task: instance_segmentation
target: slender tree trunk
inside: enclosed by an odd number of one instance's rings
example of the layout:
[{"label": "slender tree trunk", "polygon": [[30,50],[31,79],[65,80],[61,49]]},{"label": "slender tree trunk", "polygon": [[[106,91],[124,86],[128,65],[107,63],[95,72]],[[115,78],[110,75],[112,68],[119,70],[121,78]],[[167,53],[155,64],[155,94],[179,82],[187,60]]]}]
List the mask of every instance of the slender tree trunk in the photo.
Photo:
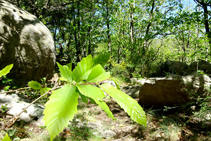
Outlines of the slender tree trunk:
[{"label": "slender tree trunk", "polygon": [[[199,38],[199,30],[200,32],[199,27],[200,25],[198,23],[197,32],[197,37],[196,41],[198,41]],[[198,43],[198,42],[195,44],[195,52],[197,51]],[[195,62],[197,60],[196,56],[198,55],[195,54]]]},{"label": "slender tree trunk", "polygon": [[[131,49],[130,55],[131,53],[130,57],[130,60],[133,60],[133,56],[135,52],[134,53],[135,48],[134,41],[134,16],[135,4],[135,0],[130,1],[133,3],[130,5],[130,20],[131,18],[130,25],[130,42],[131,48],[130,51]],[[130,66],[129,71],[130,78],[134,77],[132,75],[133,71],[134,73],[135,67],[131,67]]]},{"label": "slender tree trunk", "polygon": [[144,39],[145,41],[143,49],[145,55],[145,51],[148,46],[149,37],[149,33],[152,22],[152,20],[154,12],[155,4],[155,0],[152,0],[152,4],[151,8],[150,15],[149,23],[148,23],[145,35]]},{"label": "slender tree trunk", "polygon": [[206,32],[209,39],[209,42],[211,48],[211,35],[209,27],[208,11],[207,6],[206,4],[205,4],[201,5],[203,6],[204,12],[204,23]]},{"label": "slender tree trunk", "polygon": [[56,40],[57,28],[55,28],[54,31],[53,38],[55,42]]},{"label": "slender tree trunk", "polygon": [[[110,19],[109,14],[109,4],[108,0],[106,2],[106,19],[107,31],[108,45],[108,50],[111,54],[112,55],[111,39],[110,34],[110,22],[109,17]],[[108,69],[110,70],[112,65],[111,64],[110,62]]]},{"label": "slender tree trunk", "polygon": [[76,62],[80,62],[81,60],[81,54],[80,39],[80,6],[79,8],[80,4],[80,0],[77,2],[77,19],[76,17],[77,21],[77,28],[78,26],[77,34],[75,31],[75,35],[76,47],[76,54],[77,58]]},{"label": "slender tree trunk", "polygon": [[89,26],[88,31],[88,44],[89,42],[88,47],[88,55],[91,54],[92,54],[91,43],[91,34],[90,36],[91,32],[90,34],[91,30],[91,26]]},{"label": "slender tree trunk", "polygon": [[211,4],[209,2],[205,2],[204,0],[199,1],[201,0],[193,0],[195,1],[199,4],[200,4],[204,11],[203,13],[204,15],[204,21],[205,29],[209,42],[210,49],[209,54],[210,56],[211,54],[211,34],[209,26],[209,21],[208,14],[209,16],[208,6]]},{"label": "slender tree trunk", "polygon": [[109,13],[109,4],[108,0],[107,0],[106,7],[106,19],[107,31],[108,45],[108,49],[111,54],[112,52],[111,44],[110,31],[110,26]]},{"label": "slender tree trunk", "polygon": [[182,61],[183,63],[185,58],[184,55],[186,53],[185,42],[185,38],[183,34],[182,39],[182,47],[183,53],[182,57]]},{"label": "slender tree trunk", "polygon": [[[133,20],[134,16],[135,2],[135,0],[132,0],[132,3],[130,7],[130,20],[131,18],[130,27],[130,40],[132,47],[134,42],[134,18]],[[133,46],[132,48],[133,51]]]},{"label": "slender tree trunk", "polygon": [[207,55],[206,56],[206,60],[207,60],[208,53],[210,55],[211,55],[211,34],[209,26],[208,12],[207,5],[203,4],[204,14],[204,23],[206,32],[209,42],[209,47],[210,47]]},{"label": "slender tree trunk", "polygon": [[16,0],[18,8],[19,6],[20,8],[20,5],[19,0]]},{"label": "slender tree trunk", "polygon": [[[88,36],[87,34],[88,38],[88,56],[90,53],[93,57],[94,54],[92,53],[91,42],[91,26],[88,27],[88,33],[87,31]],[[93,13],[92,15],[92,11],[89,16],[90,16],[90,19],[93,14],[93,18],[94,18],[94,14]],[[91,10],[93,8],[92,1],[91,3]],[[90,23],[89,22],[89,24],[90,24]]]}]

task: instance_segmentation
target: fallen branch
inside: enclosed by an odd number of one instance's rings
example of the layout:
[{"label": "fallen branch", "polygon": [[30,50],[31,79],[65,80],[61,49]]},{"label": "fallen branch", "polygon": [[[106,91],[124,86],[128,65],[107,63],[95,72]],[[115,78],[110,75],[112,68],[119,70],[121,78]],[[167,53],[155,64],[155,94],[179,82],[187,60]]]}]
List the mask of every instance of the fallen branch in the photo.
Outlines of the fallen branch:
[{"label": "fallen branch", "polygon": [[[25,87],[21,88],[13,90],[6,91],[0,92],[0,94],[8,93],[13,92],[17,92],[21,90],[30,89],[32,87]],[[41,86],[43,87],[48,86],[52,84],[46,84],[48,85],[45,84]]]},{"label": "fallen branch", "polygon": [[[57,89],[61,87],[62,86],[58,86],[58,84],[55,80],[55,84],[53,88],[36,99],[26,107],[17,115],[13,118],[9,124],[10,125],[5,125],[3,128],[3,130],[10,128],[18,119],[22,113],[26,111],[26,109],[39,100],[39,99],[48,94],[51,94],[51,91]],[[97,83],[91,83],[79,84],[81,85],[94,84],[98,84],[104,81],[106,80],[104,80],[102,81],[101,81]],[[13,91],[18,91],[16,90],[10,90]],[[31,88],[29,87],[24,87],[27,88]],[[25,88],[21,88],[19,89],[23,89]],[[11,91],[7,91],[5,92],[9,92]]]},{"label": "fallen branch", "polygon": [[1,94],[12,92],[16,92],[24,89],[29,89],[31,87],[23,87],[25,88],[21,88],[14,90],[12,90],[1,92],[0,93]]},{"label": "fallen branch", "polygon": [[15,116],[9,124],[10,125],[5,125],[5,127],[3,127],[3,130],[10,128],[15,122],[16,120],[17,122],[17,120],[20,116],[22,113],[26,111],[26,109],[39,100],[39,99],[48,94],[51,94],[51,91],[57,89],[61,87],[56,84],[58,83],[55,83],[54,87],[50,90],[39,97],[35,100],[22,110],[19,114]]}]

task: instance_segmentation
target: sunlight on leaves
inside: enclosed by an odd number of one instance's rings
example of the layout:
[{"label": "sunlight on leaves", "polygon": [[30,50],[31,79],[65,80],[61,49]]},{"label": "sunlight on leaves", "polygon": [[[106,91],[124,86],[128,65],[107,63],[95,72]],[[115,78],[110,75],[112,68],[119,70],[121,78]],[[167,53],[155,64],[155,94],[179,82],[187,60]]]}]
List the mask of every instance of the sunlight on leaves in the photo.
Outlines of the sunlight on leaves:
[{"label": "sunlight on leaves", "polygon": [[132,98],[126,94],[107,83],[105,84],[100,85],[100,87],[114,99],[120,106],[122,108],[126,111],[131,118],[133,120],[140,124],[147,126],[145,125],[147,125],[146,121],[146,117],[145,113],[140,105]]},{"label": "sunlight on leaves", "polygon": [[0,71],[0,77],[4,76],[2,75],[7,75],[13,67],[13,64],[9,64],[11,65],[8,65]]},{"label": "sunlight on leaves", "polygon": [[46,107],[44,111],[44,117],[43,119],[45,122],[46,127],[50,135],[51,140],[63,130],[73,118],[74,116],[77,112],[78,98],[79,96],[77,92],[76,91],[76,86],[65,85],[60,89],[53,91],[52,92],[52,96],[51,94],[50,99],[45,105]]}]

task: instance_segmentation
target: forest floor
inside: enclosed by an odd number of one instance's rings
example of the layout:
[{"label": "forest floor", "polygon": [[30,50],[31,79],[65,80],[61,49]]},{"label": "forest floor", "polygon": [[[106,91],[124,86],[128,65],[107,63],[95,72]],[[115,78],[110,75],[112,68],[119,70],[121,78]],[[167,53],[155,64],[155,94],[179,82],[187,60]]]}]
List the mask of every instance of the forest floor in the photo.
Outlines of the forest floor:
[{"label": "forest floor", "polygon": [[[95,141],[134,141],[156,141],[165,141],[163,140],[172,141],[184,141],[188,140],[193,141],[211,141],[211,123],[200,122],[192,118],[187,116],[183,113],[174,111],[170,111],[166,112],[160,109],[144,109],[146,113],[147,117],[147,121],[148,125],[145,127],[134,122],[130,118],[112,99],[106,100],[106,102],[117,119],[118,120],[114,121],[110,118],[108,118],[106,113],[99,108],[96,104],[85,104],[79,101],[78,112],[75,117],[72,123],[58,136],[53,141],[80,141],[84,140]],[[18,121],[7,131],[13,138],[13,140],[30,141],[49,141],[49,137],[46,128],[42,126],[37,126],[33,124],[24,123],[22,122]],[[111,137],[106,138],[99,135],[100,128],[111,131],[116,134]],[[85,126],[79,126],[80,122],[86,123],[88,122],[97,123],[94,125],[99,126],[94,129],[91,129]],[[11,119],[3,118],[4,122],[6,123]],[[99,130],[97,134],[96,135],[96,130]]]}]

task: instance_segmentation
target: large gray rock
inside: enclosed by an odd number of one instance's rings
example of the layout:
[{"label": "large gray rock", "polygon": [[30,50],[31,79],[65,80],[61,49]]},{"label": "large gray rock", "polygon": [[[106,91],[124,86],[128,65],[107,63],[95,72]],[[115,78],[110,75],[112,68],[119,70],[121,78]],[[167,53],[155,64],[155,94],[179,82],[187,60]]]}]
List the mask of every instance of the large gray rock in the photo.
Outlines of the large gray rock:
[{"label": "large gray rock", "polygon": [[[196,71],[202,71],[206,74],[211,75],[211,63],[207,61],[203,60],[200,60],[196,62],[193,62],[189,65],[188,65],[185,63],[177,61],[172,61],[168,60],[168,61],[161,63],[162,64],[158,66],[156,72],[150,75],[153,77],[163,77],[169,75],[173,75],[173,74],[185,76],[185,75],[189,75],[199,73]],[[132,81],[135,81],[135,79],[133,80],[132,78]]]},{"label": "large gray rock", "polygon": [[164,76],[166,76],[170,74],[183,75],[187,75],[186,70],[188,69],[188,65],[185,63],[177,61],[173,61],[167,60],[167,61],[162,63],[158,68],[156,73],[154,74],[153,75],[157,77]]},{"label": "large gray rock", "polygon": [[180,76],[176,75],[174,76],[165,77],[159,78],[151,78],[146,80],[144,85],[140,88],[139,98],[139,102],[141,105],[145,105],[158,107],[163,106],[173,106],[187,103],[188,102],[193,99],[195,99],[189,94],[192,93],[196,93],[203,97],[209,93],[206,88],[210,88],[211,80],[208,76],[204,75],[196,75]]},{"label": "large gray rock", "polygon": [[14,64],[13,68],[8,76],[13,79],[15,79],[18,84],[24,84],[31,80],[39,80],[43,77],[47,77],[49,80],[53,75],[54,67],[56,58],[55,51],[54,42],[51,34],[47,27],[41,22],[33,15],[3,0],[0,0],[0,69],[4,68],[5,66],[10,64]]},{"label": "large gray rock", "polygon": [[187,70],[187,72],[188,74],[195,73],[199,70],[204,72],[206,74],[210,75],[211,73],[211,66],[210,62],[204,60],[200,60],[197,62],[192,62],[189,66]]}]

